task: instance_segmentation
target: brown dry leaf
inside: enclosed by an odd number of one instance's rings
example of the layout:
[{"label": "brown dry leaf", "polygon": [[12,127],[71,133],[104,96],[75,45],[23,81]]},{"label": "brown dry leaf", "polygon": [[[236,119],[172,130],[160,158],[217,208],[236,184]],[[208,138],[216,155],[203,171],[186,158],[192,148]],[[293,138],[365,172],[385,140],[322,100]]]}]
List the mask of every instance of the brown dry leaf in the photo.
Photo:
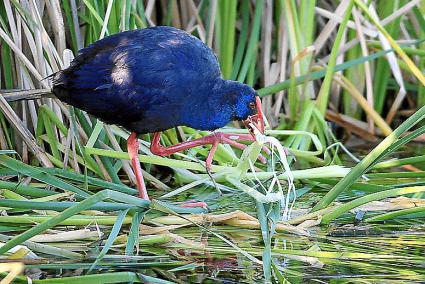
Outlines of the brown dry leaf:
[{"label": "brown dry leaf", "polygon": [[[334,112],[335,111],[328,110],[326,113],[326,119],[330,121],[334,122],[341,127],[346,129],[348,131],[355,134],[364,140],[373,142],[377,140],[377,139],[372,132],[371,134],[367,129],[367,124],[361,121],[355,119],[346,115]],[[379,130],[379,134],[381,134],[380,132]]]},{"label": "brown dry leaf", "polygon": [[[221,223],[227,225],[235,226],[250,229],[260,229],[260,224],[258,220],[250,215],[244,212],[238,210],[233,212],[222,214],[201,214],[185,215],[183,219],[177,216],[164,216],[155,218],[149,221],[152,223],[160,226],[165,225],[191,225],[192,222],[198,224]],[[298,228],[289,224],[279,222],[276,226],[276,230],[279,232],[288,232],[300,235],[308,236],[310,234],[306,231]]]}]

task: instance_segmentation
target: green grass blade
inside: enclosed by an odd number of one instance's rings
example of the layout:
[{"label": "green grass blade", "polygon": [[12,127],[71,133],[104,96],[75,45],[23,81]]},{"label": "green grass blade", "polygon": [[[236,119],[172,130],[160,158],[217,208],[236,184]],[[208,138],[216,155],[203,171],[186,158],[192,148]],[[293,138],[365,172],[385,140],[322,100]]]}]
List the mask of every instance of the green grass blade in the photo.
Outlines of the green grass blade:
[{"label": "green grass blade", "polygon": [[136,246],[136,251],[138,251],[139,243],[139,227],[141,222],[142,222],[145,212],[137,212],[133,215],[131,227],[129,233],[127,243],[125,250],[125,255],[133,255],[133,251]]},{"label": "green grass blade", "polygon": [[25,164],[19,161],[9,157],[5,155],[0,155],[0,163],[4,166],[22,174],[33,178],[37,180],[42,181],[46,183],[61,189],[75,193],[81,197],[89,197],[90,195],[89,193],[83,190],[65,182],[39,169]]},{"label": "green grass blade", "polygon": [[101,251],[98,255],[95,261],[92,265],[88,272],[89,274],[96,266],[107,253],[113,244],[119,233],[123,224],[125,216],[127,215],[129,209],[127,209],[122,211],[118,214],[116,222],[113,226],[111,230],[110,234],[104,246]]},{"label": "green grass blade", "polygon": [[407,215],[415,215],[414,218],[417,218],[417,213],[421,214],[421,216],[425,216],[425,206],[419,206],[417,207],[409,208],[386,213],[375,216],[365,219],[365,222],[377,222],[381,221],[392,220],[396,218],[405,217],[410,217]]},{"label": "green grass blade", "polygon": [[12,239],[5,244],[0,248],[0,256],[6,252],[10,249],[36,235],[41,233],[50,228],[51,228],[70,217],[75,215],[83,210],[89,208],[97,203],[106,199],[112,199],[120,202],[127,203],[144,208],[146,208],[151,202],[139,198],[116,192],[108,190],[104,190],[94,195],[89,197],[83,201],[78,204],[71,207],[63,211],[62,213],[50,218],[36,226],[17,236]]},{"label": "green grass blade", "polygon": [[168,281],[163,280],[153,277],[133,272],[113,272],[111,273],[104,273],[92,275],[54,278],[41,280],[33,280],[33,284],[60,284],[64,283],[83,284],[94,284],[103,283],[107,284],[120,283],[148,283],[169,284],[173,283]]}]

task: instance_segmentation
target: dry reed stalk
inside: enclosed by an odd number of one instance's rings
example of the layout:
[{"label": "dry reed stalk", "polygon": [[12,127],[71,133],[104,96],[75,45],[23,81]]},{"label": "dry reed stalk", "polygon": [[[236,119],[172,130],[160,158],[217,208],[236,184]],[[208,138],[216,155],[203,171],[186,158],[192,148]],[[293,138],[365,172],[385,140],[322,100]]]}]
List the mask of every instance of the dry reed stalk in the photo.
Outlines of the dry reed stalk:
[{"label": "dry reed stalk", "polygon": [[22,121],[11,107],[3,97],[3,96],[0,92],[0,108],[7,119],[16,130],[19,135],[23,140],[29,148],[29,149],[44,167],[53,167],[53,165],[47,156],[44,150],[38,146],[34,137],[31,133],[25,126]]},{"label": "dry reed stalk", "polygon": [[[361,25],[359,12],[354,7],[353,12],[353,16],[355,23],[358,38],[360,43],[362,54],[364,56],[368,56],[369,54],[366,44],[365,33]],[[370,108],[374,108],[374,100],[373,91],[372,76],[371,67],[369,62],[365,62],[364,67],[365,71],[366,91],[366,96],[368,104],[369,104]],[[373,133],[374,131],[374,125],[373,120],[369,115],[367,118],[369,127],[368,132]]]}]

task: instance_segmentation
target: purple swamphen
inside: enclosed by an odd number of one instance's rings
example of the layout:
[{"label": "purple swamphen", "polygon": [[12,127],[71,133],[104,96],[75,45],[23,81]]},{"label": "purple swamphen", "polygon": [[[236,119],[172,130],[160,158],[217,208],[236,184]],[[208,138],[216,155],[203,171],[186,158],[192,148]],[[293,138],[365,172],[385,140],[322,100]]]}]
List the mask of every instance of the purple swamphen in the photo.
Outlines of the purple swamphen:
[{"label": "purple swamphen", "polygon": [[[194,147],[208,144],[212,146],[206,161],[207,170],[211,167],[213,155],[219,143],[226,143],[242,149],[246,146],[236,141],[252,141],[256,138],[252,132],[255,126],[263,134],[264,128],[260,99],[254,89],[242,83],[226,80],[221,77],[219,64],[213,51],[197,38],[181,30],[166,26],[154,27],[123,32],[102,39],[81,50],[67,69],[60,71],[53,76],[53,92],[57,98],[71,105],[81,109],[107,123],[119,125],[132,132],[127,141],[132,166],[135,173],[140,198],[149,199],[144,182],[138,156],[137,134],[154,133],[150,149],[153,154],[163,156]],[[201,130],[213,130],[223,127],[233,120],[242,120],[252,134],[233,134],[217,132],[201,138],[167,147],[160,146],[160,132],[177,126],[186,126]]]}]

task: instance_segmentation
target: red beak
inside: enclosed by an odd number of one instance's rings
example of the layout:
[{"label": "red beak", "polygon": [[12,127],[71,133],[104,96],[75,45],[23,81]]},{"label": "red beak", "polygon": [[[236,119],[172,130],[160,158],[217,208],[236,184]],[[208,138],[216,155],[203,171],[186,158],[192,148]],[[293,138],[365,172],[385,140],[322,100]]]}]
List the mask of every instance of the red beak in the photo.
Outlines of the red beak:
[{"label": "red beak", "polygon": [[250,133],[254,138],[255,140],[255,135],[253,127],[254,127],[259,130],[261,134],[264,134],[264,131],[265,127],[262,109],[261,101],[259,97],[257,95],[256,100],[256,106],[257,114],[250,116],[244,121],[243,122],[250,132]]}]

